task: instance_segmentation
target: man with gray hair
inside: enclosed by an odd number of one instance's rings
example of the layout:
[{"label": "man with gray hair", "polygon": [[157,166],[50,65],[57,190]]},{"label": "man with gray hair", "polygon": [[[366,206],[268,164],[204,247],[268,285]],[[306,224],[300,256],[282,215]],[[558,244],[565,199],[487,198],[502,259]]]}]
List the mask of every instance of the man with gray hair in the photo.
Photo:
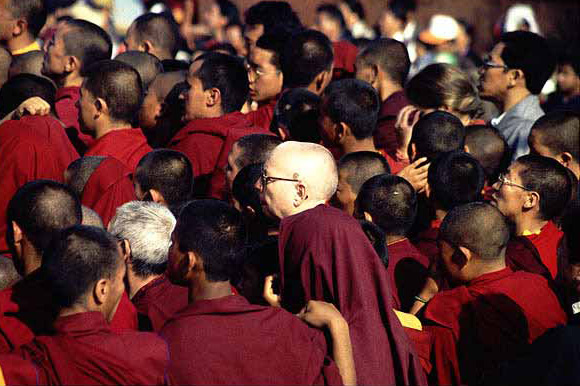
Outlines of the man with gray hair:
[{"label": "man with gray hair", "polygon": [[114,217],[109,224],[109,232],[119,240],[127,268],[126,273],[128,295],[139,312],[139,329],[159,331],[165,322],[177,311],[187,305],[188,299],[188,289],[171,284],[165,274],[168,258],[168,251],[171,244],[171,235],[176,223],[175,218],[169,209],[162,205],[154,202],[131,201],[118,208]]}]

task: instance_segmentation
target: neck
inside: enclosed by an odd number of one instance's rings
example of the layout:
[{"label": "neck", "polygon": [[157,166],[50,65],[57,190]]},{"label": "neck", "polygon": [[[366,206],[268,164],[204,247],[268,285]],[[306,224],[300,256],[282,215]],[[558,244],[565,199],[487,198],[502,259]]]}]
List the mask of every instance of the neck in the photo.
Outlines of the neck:
[{"label": "neck", "polygon": [[402,86],[396,85],[388,81],[384,81],[380,84],[378,92],[382,103],[383,102],[384,102],[394,93],[402,90]]},{"label": "neck", "polygon": [[442,221],[445,217],[447,215],[447,211],[443,209],[439,208],[436,208],[435,211],[435,219],[440,220]]},{"label": "neck", "polygon": [[317,201],[313,200],[311,201],[303,202],[300,206],[296,208],[290,213],[286,216],[285,217],[301,213],[302,212],[312,209],[322,204],[326,204],[327,203],[323,200],[319,200]]},{"label": "neck", "polygon": [[341,147],[343,154],[346,154],[359,151],[370,151],[375,152],[377,151],[372,137],[359,140],[353,136],[349,136],[341,143]]},{"label": "neck", "polygon": [[96,135],[95,139],[98,139],[102,137],[110,132],[123,129],[128,129],[132,127],[131,123],[120,121],[109,121],[109,123],[101,127],[97,127],[95,131]]},{"label": "neck", "polygon": [[28,276],[35,271],[40,268],[41,264],[41,256],[32,245],[27,243],[22,246],[22,254],[20,258],[23,263],[23,270],[24,276]]},{"label": "neck", "polygon": [[516,227],[515,231],[517,236],[521,236],[526,231],[534,233],[539,233],[543,226],[547,224],[548,221],[539,219],[524,215],[516,223]]},{"label": "neck", "polygon": [[509,110],[513,107],[531,94],[526,88],[522,87],[514,87],[508,92],[504,101],[503,102],[503,111],[505,112]]},{"label": "neck", "polygon": [[227,296],[232,295],[231,285],[229,281],[209,282],[205,280],[197,280],[197,281],[190,283],[188,295],[188,302],[192,303],[199,300],[208,300],[215,299]]},{"label": "neck", "polygon": [[128,293],[130,300],[134,297],[139,290],[151,282],[157,279],[163,275],[155,275],[149,276],[145,278],[139,276],[134,273],[132,269],[128,265],[127,270],[127,275]]},{"label": "neck", "polygon": [[69,87],[81,87],[84,79],[78,72],[69,73],[61,76],[51,76],[51,78],[55,83],[58,88]]},{"label": "neck", "polygon": [[97,311],[95,310],[91,310],[84,306],[85,305],[77,304],[73,304],[72,306],[63,308],[60,310],[58,315],[59,317],[63,317],[72,315],[82,313],[93,311]]},{"label": "neck", "polygon": [[26,33],[23,34],[14,38],[7,42],[7,47],[10,52],[13,52],[24,48],[32,44],[35,40],[30,34]]},{"label": "neck", "polygon": [[406,239],[406,237],[401,235],[387,235],[386,238],[386,242],[387,246],[393,244],[402,240]]},{"label": "neck", "polygon": [[475,266],[473,270],[474,270],[474,274],[471,279],[472,280],[483,275],[490,273],[496,272],[502,270],[506,268],[505,259],[494,259],[496,260],[484,261],[479,260],[476,262],[472,262]]}]

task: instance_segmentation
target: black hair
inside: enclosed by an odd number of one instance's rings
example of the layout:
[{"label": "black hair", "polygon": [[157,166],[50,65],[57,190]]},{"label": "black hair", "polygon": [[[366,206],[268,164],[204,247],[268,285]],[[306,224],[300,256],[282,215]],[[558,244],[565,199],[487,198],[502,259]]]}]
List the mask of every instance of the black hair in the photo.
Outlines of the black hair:
[{"label": "black hair", "polygon": [[221,201],[204,199],[191,202],[181,210],[174,233],[179,245],[181,252],[193,251],[202,261],[207,281],[215,282],[231,280],[237,274],[241,258],[239,251],[243,244],[244,236],[243,231],[244,227],[241,216],[238,211]]},{"label": "black hair", "polygon": [[431,192],[431,198],[438,202],[444,210],[448,211],[457,206],[476,201],[482,200],[482,190],[484,186],[485,176],[484,172],[478,161],[473,157],[467,153],[460,151],[455,151],[443,154],[433,160],[429,168],[428,177],[428,181]]},{"label": "black hair", "polygon": [[389,236],[406,236],[413,225],[417,214],[418,203],[415,191],[411,184],[401,177],[387,174],[383,174],[372,177],[363,184],[358,194],[356,201],[356,211],[359,216],[364,212],[369,213],[372,218],[372,222],[376,224]]},{"label": "black hair", "polygon": [[81,63],[80,73],[84,76],[87,68],[97,62],[103,60],[110,59],[112,54],[112,42],[110,36],[100,27],[93,23],[84,20],[76,19],[66,21],[66,25],[72,28],[66,33],[63,38],[66,54],[77,57]]},{"label": "black hair", "polygon": [[33,97],[39,97],[46,101],[51,107],[52,111],[54,108],[56,88],[52,82],[46,78],[31,74],[23,74],[15,75],[4,84],[0,90],[0,99],[3,103],[0,103],[0,118],[4,117],[9,113],[14,110],[23,102],[27,99]]},{"label": "black hair", "polygon": [[463,149],[465,140],[465,128],[459,119],[453,115],[449,113],[441,111],[435,111],[421,117],[414,126],[411,140],[411,144],[415,144],[416,150],[416,155],[415,159],[422,157],[426,157],[430,160],[434,159],[439,154],[451,151]]},{"label": "black hair", "polygon": [[115,238],[104,230],[96,227],[81,225],[76,225],[67,228],[58,233],[51,242],[42,259],[41,271],[52,288],[56,303],[61,307],[68,307],[83,301],[83,298],[100,279],[113,279],[122,263]]},{"label": "black hair", "polygon": [[501,36],[501,42],[505,45],[501,54],[501,58],[509,69],[519,69],[523,72],[525,77],[526,87],[532,94],[539,94],[547,80],[552,76],[556,63],[556,57],[546,39],[536,34],[526,31],[517,31],[507,33]]},{"label": "black hair", "polygon": [[229,0],[215,0],[215,2],[219,8],[221,15],[228,19],[228,24],[240,24],[240,17],[239,12],[237,7],[234,3]]},{"label": "black hair", "polygon": [[580,77],[580,54],[577,47],[571,46],[560,55],[558,62],[561,66],[566,64],[570,65],[576,74],[576,75]]},{"label": "black hair", "polygon": [[211,46],[207,51],[210,52],[218,52],[225,53],[232,56],[236,56],[237,52],[235,48],[232,44],[225,42],[221,43],[218,43]]},{"label": "black hair", "polygon": [[342,2],[348,6],[352,12],[356,13],[360,19],[364,20],[365,18],[365,13],[364,8],[361,2],[354,0],[343,0]]},{"label": "black hair", "polygon": [[347,125],[356,139],[371,138],[376,128],[380,107],[380,103],[378,95],[375,89],[369,84],[360,80],[354,79],[346,79],[333,82],[326,88],[323,96],[322,109],[323,114],[327,114],[334,123],[343,123]]},{"label": "black hair", "polygon": [[337,23],[339,24],[343,33],[347,30],[347,27],[343,16],[341,12],[337,6],[333,4],[327,3],[322,3],[316,8],[316,13],[324,13],[326,14]]},{"label": "black hair", "polygon": [[75,160],[68,165],[66,172],[68,175],[68,185],[75,194],[80,198],[82,196],[85,186],[92,174],[105,159],[105,156],[85,156]]},{"label": "black hair", "polygon": [[143,91],[141,79],[139,73],[129,65],[115,60],[105,60],[94,64],[87,69],[86,76],[83,87],[91,93],[94,98],[102,98],[106,102],[111,118],[119,121],[132,122],[137,115],[143,99]]},{"label": "black hair", "polygon": [[282,26],[280,27],[276,27],[267,33],[263,34],[257,41],[256,46],[262,49],[270,51],[272,53],[271,64],[276,67],[277,70],[282,70],[281,59],[284,53],[285,48],[292,35],[292,31]]},{"label": "black hair", "polygon": [[157,46],[169,53],[171,57],[174,57],[178,50],[179,38],[179,31],[176,23],[170,14],[164,13],[147,13],[140,16],[133,21],[133,25],[137,34],[137,38],[139,42],[146,40],[150,41]]},{"label": "black hair", "polygon": [[512,152],[507,142],[503,136],[497,129],[490,125],[471,125],[466,128],[465,144],[468,148],[468,152],[479,162],[485,173],[486,178],[489,185],[493,184],[497,179],[500,173],[506,170],[511,162]]},{"label": "black hair", "polygon": [[388,251],[386,243],[386,235],[383,229],[382,229],[376,224],[372,222],[360,219],[359,223],[368,240],[369,240],[373,247],[375,251],[381,260],[386,269],[388,268],[389,262]]},{"label": "black hair", "polygon": [[295,88],[286,91],[282,94],[276,105],[270,127],[270,131],[278,135],[278,127],[286,129],[289,133],[291,140],[302,142],[306,142],[319,143],[321,139],[318,127],[319,108],[320,100],[319,96],[303,88]]},{"label": "black hair", "polygon": [[146,192],[151,189],[159,191],[169,206],[173,206],[182,202],[190,200],[193,192],[194,179],[192,166],[190,161],[186,155],[178,151],[166,149],[157,149],[146,154],[138,163],[135,173],[135,180],[139,185],[142,191]]},{"label": "black hair", "polygon": [[273,28],[284,24],[294,28],[302,26],[300,20],[296,14],[292,9],[291,5],[284,1],[260,1],[249,8],[245,13],[245,21],[246,25],[264,25],[264,33],[269,32]]},{"label": "black hair", "polygon": [[28,25],[28,30],[32,36],[36,38],[44,25],[45,25],[47,17],[47,11],[43,0],[9,0],[8,4],[12,10],[12,13],[15,18],[24,18]]},{"label": "black hair", "polygon": [[157,75],[163,71],[163,67],[160,60],[155,56],[145,52],[137,51],[127,51],[118,55],[115,60],[129,65],[135,69],[139,74],[141,78],[143,90],[147,90]]},{"label": "black hair", "polygon": [[406,46],[402,43],[394,39],[386,38],[382,38],[369,43],[358,55],[357,60],[362,61],[362,64],[369,66],[376,66],[387,74],[391,80],[402,87],[405,83],[410,69],[410,60]]},{"label": "black hair", "polygon": [[250,134],[240,138],[236,142],[237,147],[240,149],[240,153],[238,157],[235,161],[238,167],[241,168],[247,165],[257,163],[261,163],[265,162],[274,148],[283,142],[278,137],[266,134]]},{"label": "black hair", "polygon": [[416,9],[416,4],[415,0],[394,0],[389,3],[388,7],[392,14],[404,23],[407,23],[408,14]]},{"label": "black hair", "polygon": [[377,175],[390,173],[390,168],[384,157],[379,152],[365,151],[359,151],[346,154],[338,161],[338,168],[339,172],[344,170],[347,174],[346,181],[350,186],[353,192],[358,194],[363,184],[372,177]]},{"label": "black hair", "polygon": [[260,192],[256,187],[256,183],[262,174],[263,163],[255,163],[244,166],[238,173],[233,181],[232,190],[232,195],[239,203],[242,208],[249,206],[258,214],[262,214],[262,210],[260,200]]},{"label": "black hair", "polygon": [[537,120],[532,127],[531,133],[536,134],[540,134],[541,138],[541,143],[553,152],[558,153],[566,152],[570,153],[576,162],[580,162],[580,113],[569,111],[556,111],[548,113]]},{"label": "black hair", "polygon": [[26,52],[26,53],[14,56],[10,65],[10,78],[20,74],[31,74],[35,75],[42,76],[42,69],[44,57],[44,51],[35,50],[35,51]]}]

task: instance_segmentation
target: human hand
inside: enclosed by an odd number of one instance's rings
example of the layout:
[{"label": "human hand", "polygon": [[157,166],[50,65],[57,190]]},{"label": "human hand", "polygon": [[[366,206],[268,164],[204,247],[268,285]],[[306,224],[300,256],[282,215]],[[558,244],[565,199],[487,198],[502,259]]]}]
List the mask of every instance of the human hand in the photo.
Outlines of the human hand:
[{"label": "human hand", "polygon": [[18,106],[15,111],[13,117],[14,119],[18,119],[26,114],[33,115],[39,115],[41,116],[48,115],[50,111],[50,104],[41,98],[39,97],[32,97],[27,99]]},{"label": "human hand", "polygon": [[397,116],[397,120],[395,124],[395,128],[397,137],[397,141],[399,153],[406,154],[412,135],[413,127],[419,119],[421,115],[421,111],[414,106],[409,105],[402,108]]},{"label": "human hand", "polygon": [[343,317],[333,304],[321,301],[310,300],[302,310],[296,315],[301,319],[311,325],[318,328],[329,327],[337,323],[344,322],[344,318]]},{"label": "human hand", "polygon": [[[427,163],[427,158],[423,157],[418,159],[411,164],[402,169],[397,175],[404,178],[412,185],[416,192],[423,192],[427,186],[428,170],[431,163]],[[426,163],[423,165],[421,164]]]}]

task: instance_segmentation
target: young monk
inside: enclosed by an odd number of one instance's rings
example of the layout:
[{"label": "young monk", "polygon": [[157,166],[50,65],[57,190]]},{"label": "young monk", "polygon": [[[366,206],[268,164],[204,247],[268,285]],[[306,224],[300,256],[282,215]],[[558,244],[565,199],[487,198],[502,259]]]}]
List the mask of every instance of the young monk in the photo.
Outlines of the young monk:
[{"label": "young monk", "polygon": [[292,140],[293,141],[317,143],[321,142],[318,125],[320,97],[317,95],[303,88],[295,88],[286,91],[282,94],[275,107],[270,127],[270,132],[276,134],[284,141]]},{"label": "young monk", "polygon": [[126,64],[111,60],[100,62],[90,67],[86,72],[86,76],[81,89],[81,94],[78,104],[81,112],[80,121],[83,132],[90,134],[95,140],[84,155],[91,156],[109,156],[114,157],[125,164],[131,172],[135,171],[138,162],[146,154],[152,150],[140,129],[132,127],[132,123],[135,119],[142,103],[142,88],[139,75],[133,68]]},{"label": "young monk", "polygon": [[163,67],[160,60],[155,56],[145,52],[137,51],[126,51],[116,56],[114,60],[127,64],[134,68],[139,73],[142,83],[143,90],[147,92],[151,84],[158,74],[163,73]]},{"label": "young monk", "polygon": [[[79,225],[64,229],[54,237],[43,258],[41,270],[49,285],[55,301],[59,307],[58,317],[54,324],[55,333],[50,336],[41,336],[18,350],[13,354],[34,363],[37,370],[35,378],[24,383],[55,384],[166,384],[165,377],[169,362],[166,343],[155,334],[136,332],[113,333],[107,323],[112,320],[124,291],[125,266],[116,239],[102,229]],[[9,382],[12,374],[21,374],[22,369],[4,361],[5,356],[0,356],[0,365]]]},{"label": "young monk", "polygon": [[434,362],[433,381],[438,384],[472,384],[503,361],[518,356],[537,338],[549,329],[566,323],[566,316],[546,279],[538,275],[520,271],[514,272],[505,265],[505,253],[510,234],[508,225],[501,212],[487,203],[471,203],[453,209],[445,218],[440,228],[439,239],[441,246],[441,257],[449,279],[458,285],[455,289],[440,292],[429,303],[425,312],[425,320],[434,324],[425,328],[434,336]]},{"label": "young monk", "polygon": [[[230,282],[237,268],[237,254],[243,242],[243,224],[238,211],[222,202],[211,200],[199,200],[188,204],[182,209],[172,236],[168,270],[171,281],[189,289],[189,305],[163,327],[161,334],[169,344],[172,361],[169,370],[170,381],[180,384],[215,384],[222,383],[265,384],[309,384],[342,382],[353,385],[355,377],[348,326],[333,306],[311,303],[301,312],[301,317],[317,326],[328,326],[333,340],[333,351],[336,364],[327,358],[323,336],[320,332],[310,329],[297,318],[282,309],[250,305],[245,298],[232,294]],[[316,317],[315,307],[324,307],[330,312]]]}]

